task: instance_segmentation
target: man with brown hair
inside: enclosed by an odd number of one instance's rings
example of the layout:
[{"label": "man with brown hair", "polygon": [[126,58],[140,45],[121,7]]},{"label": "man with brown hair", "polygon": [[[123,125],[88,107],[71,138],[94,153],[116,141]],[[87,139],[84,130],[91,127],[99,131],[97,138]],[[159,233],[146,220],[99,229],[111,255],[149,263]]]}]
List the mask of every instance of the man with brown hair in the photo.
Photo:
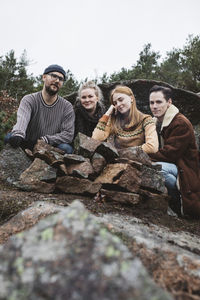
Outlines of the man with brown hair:
[{"label": "man with brown hair", "polygon": [[192,124],[190,122],[184,115],[180,113],[177,107],[172,104],[172,89],[161,86],[153,86],[150,91],[149,99],[150,103],[150,108],[152,113],[156,119],[157,125],[157,130],[159,138],[159,152],[149,154],[153,161],[159,162],[162,166],[162,172],[165,178],[165,183],[168,190],[168,194],[172,197],[169,206],[177,215],[188,215],[194,217],[200,217],[200,175],[198,151]]}]

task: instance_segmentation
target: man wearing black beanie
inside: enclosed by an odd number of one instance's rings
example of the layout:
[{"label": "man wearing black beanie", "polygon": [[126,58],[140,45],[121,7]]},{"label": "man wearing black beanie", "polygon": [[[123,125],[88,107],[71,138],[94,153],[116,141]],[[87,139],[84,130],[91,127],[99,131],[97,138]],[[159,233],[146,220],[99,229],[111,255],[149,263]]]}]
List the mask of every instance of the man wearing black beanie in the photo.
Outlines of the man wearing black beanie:
[{"label": "man wearing black beanie", "polygon": [[9,143],[12,147],[16,148],[20,146],[24,148],[28,148],[32,150],[38,139],[41,139],[51,145],[59,148],[67,153],[72,153],[73,150],[70,144],[72,143],[74,132],[74,123],[75,119],[73,107],[70,102],[58,95],[59,90],[62,86],[66,78],[66,73],[61,66],[54,64],[49,66],[44,70],[42,79],[44,83],[42,91],[27,95],[23,97],[20,103],[17,114],[17,121],[13,128],[11,133],[6,136],[5,141]]}]

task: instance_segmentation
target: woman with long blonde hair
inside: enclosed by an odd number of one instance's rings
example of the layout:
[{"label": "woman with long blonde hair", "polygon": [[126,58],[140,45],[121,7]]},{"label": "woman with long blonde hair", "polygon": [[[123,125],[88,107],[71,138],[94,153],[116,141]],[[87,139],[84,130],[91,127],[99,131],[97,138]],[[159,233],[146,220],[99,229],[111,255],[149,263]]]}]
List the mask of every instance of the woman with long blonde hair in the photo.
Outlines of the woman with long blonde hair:
[{"label": "woman with long blonde hair", "polygon": [[136,101],[133,93],[131,89],[127,86],[119,85],[114,88],[111,93],[110,98],[111,105],[105,114],[102,116],[92,134],[92,138],[102,141],[107,140],[110,136],[114,136],[114,143],[116,148],[125,148],[130,147],[137,146],[141,147],[144,152],[149,153],[154,153],[158,151],[158,140],[155,123],[151,116],[143,113],[138,110],[136,105]]}]

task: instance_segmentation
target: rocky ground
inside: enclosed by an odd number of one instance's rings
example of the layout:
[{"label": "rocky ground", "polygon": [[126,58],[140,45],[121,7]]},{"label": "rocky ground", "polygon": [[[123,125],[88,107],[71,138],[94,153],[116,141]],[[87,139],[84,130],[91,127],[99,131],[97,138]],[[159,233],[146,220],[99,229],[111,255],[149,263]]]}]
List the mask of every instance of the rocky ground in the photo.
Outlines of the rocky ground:
[{"label": "rocky ground", "polygon": [[21,191],[10,186],[4,183],[0,183],[0,192],[5,201],[9,199],[16,202],[16,210],[13,210],[13,215],[11,215],[7,218],[3,211],[1,213],[1,224],[4,223],[13,216],[20,210],[29,206],[36,201],[49,201],[56,204],[65,206],[70,204],[74,199],[79,199],[83,202],[87,209],[96,215],[108,213],[119,213],[122,215],[127,215],[135,217],[141,219],[148,224],[152,223],[159,226],[162,225],[166,227],[173,232],[183,231],[200,236],[200,220],[195,220],[182,218],[172,217],[164,213],[152,210],[141,210],[141,207],[134,206],[134,209],[130,208],[130,206],[119,204],[121,203],[105,202],[97,197],[91,198],[78,195],[68,195],[63,193],[51,194],[44,194],[32,192],[27,192]]},{"label": "rocky ground", "polygon": [[[0,200],[1,204],[0,219],[0,244],[4,245],[8,241],[10,236],[34,226],[41,219],[48,215],[56,212],[57,207],[68,206],[75,199],[79,199],[92,214],[109,229],[109,231],[119,236],[128,247],[134,257],[140,258],[150,275],[159,286],[170,293],[175,300],[185,300],[200,299],[200,244],[199,240],[200,232],[200,221],[188,219],[172,217],[160,210],[149,209],[144,207],[127,205],[114,202],[107,202],[101,197],[88,197],[59,193],[38,193],[21,191],[14,187],[4,183],[0,182]],[[178,106],[191,121],[194,125],[199,123],[199,97],[192,93],[174,88],[176,98],[174,104]],[[144,81],[132,81],[124,83],[132,88],[137,98],[138,108],[148,113],[148,91],[155,82],[142,80]],[[0,107],[1,111],[5,111],[9,116],[16,111],[18,104],[13,100],[5,96],[0,98]],[[105,99],[108,99],[108,95],[112,85],[106,85],[101,86]],[[6,205],[11,204],[12,211],[3,206],[2,203]],[[73,104],[75,96],[73,94],[69,99]],[[34,208],[34,203],[38,203],[38,207]],[[195,128],[200,132],[198,124]],[[47,207],[41,203],[48,203]],[[2,288],[0,280],[0,290]],[[52,204],[56,205],[54,209]]]},{"label": "rocky ground", "polygon": [[[30,206],[37,201],[43,201],[52,203],[63,206],[68,206],[73,200],[78,198],[84,204],[87,209],[100,219],[108,216],[113,216],[113,223],[110,217],[108,218],[107,226],[110,231],[120,236],[133,254],[140,258],[155,281],[160,286],[170,292],[174,297],[174,299],[200,299],[200,276],[191,276],[177,261],[177,250],[174,252],[171,248],[165,249],[162,245],[161,249],[153,250],[142,242],[139,243],[127,234],[122,233],[120,226],[115,224],[114,219],[118,219],[119,223],[124,224],[123,228],[127,232],[131,231],[134,224],[131,220],[135,220],[142,223],[148,229],[156,232],[157,228],[167,230],[171,233],[183,233],[189,236],[196,238],[200,236],[200,224],[199,220],[192,220],[173,217],[161,212],[150,210],[142,210],[136,206],[133,209],[128,206],[117,203],[108,203],[97,197],[91,198],[81,196],[61,194],[45,194],[30,192],[24,192],[9,186],[1,183],[0,188],[0,198],[8,201],[15,201],[17,210],[13,210],[13,216],[17,215],[18,209],[22,210]],[[187,267],[191,269],[200,269],[199,260],[197,260],[197,265],[194,264],[195,258],[193,256],[192,263],[188,257]],[[12,216],[7,217],[2,210],[1,215],[1,227],[8,223],[12,220]],[[193,248],[191,255],[200,254],[200,248]],[[0,236],[0,242],[3,243],[8,239],[8,236]],[[20,229],[16,225],[16,231],[10,233],[10,235],[14,234]],[[34,220],[33,223],[26,224],[26,229],[34,224]],[[172,248],[175,243],[172,237],[171,242]],[[170,244],[170,239],[168,236],[168,244]],[[187,247],[181,247],[187,250]],[[164,235],[164,232],[159,234]]]}]

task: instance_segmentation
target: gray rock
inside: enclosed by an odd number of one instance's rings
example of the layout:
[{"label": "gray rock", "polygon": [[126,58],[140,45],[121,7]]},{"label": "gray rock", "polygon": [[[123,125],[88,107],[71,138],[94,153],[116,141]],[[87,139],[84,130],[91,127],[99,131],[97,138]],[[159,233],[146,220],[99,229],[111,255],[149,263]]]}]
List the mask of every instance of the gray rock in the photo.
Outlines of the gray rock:
[{"label": "gray rock", "polygon": [[107,162],[108,163],[112,162],[115,158],[119,157],[119,155],[117,149],[109,142],[103,142],[96,148],[96,152],[100,154],[104,157]]},{"label": "gray rock", "polygon": [[[64,208],[62,207],[46,201],[38,201],[36,202],[35,202],[26,209],[23,210],[9,220],[7,222],[0,226],[0,244],[5,242],[12,235],[22,231],[26,230],[34,225],[41,219],[47,216],[60,211]],[[27,199],[26,200],[28,203]]]},{"label": "gray rock", "polygon": [[154,169],[143,165],[141,175],[142,180],[141,183],[141,187],[145,189],[148,189],[154,192],[157,192],[164,193],[165,189],[165,181],[163,176],[160,171]]},{"label": "gray rock", "polygon": [[118,150],[120,158],[124,158],[135,161],[140,162],[145,165],[150,166],[152,166],[152,163],[150,158],[147,153],[146,153],[139,147],[129,147],[127,148]]},{"label": "gray rock", "polygon": [[100,142],[89,137],[79,132],[74,140],[74,153],[80,155],[81,155],[87,158],[91,158],[95,151],[98,146],[101,142]]},{"label": "gray rock", "polygon": [[173,299],[170,295],[156,285],[150,278],[140,260],[132,256],[127,248],[122,243],[119,238],[109,233],[105,228],[100,226],[95,220],[93,216],[88,213],[80,202],[75,201],[72,205],[56,215],[47,218],[41,221],[31,229],[12,237],[6,244],[0,247],[1,272],[0,277],[0,299],[18,299],[22,300],[29,299],[38,299],[42,300],[47,299],[65,300],[64,299],[119,300],[124,299],[149,300],[158,299],[162,300]]},{"label": "gray rock", "polygon": [[85,162],[86,160],[83,156],[74,154],[65,154],[64,157],[64,163],[67,165],[78,163]]},{"label": "gray rock", "polygon": [[54,191],[55,187],[54,181],[55,182],[57,177],[56,173],[56,169],[55,169],[50,166],[44,161],[38,158],[35,158],[35,159],[32,163],[20,176],[19,181],[15,183],[15,187],[16,186],[21,189],[27,191],[32,191],[46,193],[51,193]]},{"label": "gray rock", "polygon": [[30,166],[32,162],[21,148],[15,148],[17,149],[12,148],[9,144],[7,144],[0,153],[0,179],[9,183],[12,184],[17,181],[18,181],[20,176],[24,170],[25,170]]},{"label": "gray rock", "polygon": [[73,176],[83,178],[87,178],[93,174],[94,174],[94,171],[89,159],[85,158],[84,160],[86,161],[78,163],[77,164],[77,160],[76,163],[66,166],[68,174]]},{"label": "gray rock", "polygon": [[34,200],[30,198],[23,195],[23,197],[16,197],[16,190],[9,191],[5,190],[6,191],[0,190],[0,219],[1,223],[5,220],[7,220],[9,216],[10,217],[17,214],[19,212],[23,210],[30,205],[33,201]]},{"label": "gray rock", "polygon": [[101,155],[97,153],[94,153],[94,154],[91,159],[92,166],[96,175],[99,175],[101,171],[102,171],[106,164],[106,162],[105,158]]}]

